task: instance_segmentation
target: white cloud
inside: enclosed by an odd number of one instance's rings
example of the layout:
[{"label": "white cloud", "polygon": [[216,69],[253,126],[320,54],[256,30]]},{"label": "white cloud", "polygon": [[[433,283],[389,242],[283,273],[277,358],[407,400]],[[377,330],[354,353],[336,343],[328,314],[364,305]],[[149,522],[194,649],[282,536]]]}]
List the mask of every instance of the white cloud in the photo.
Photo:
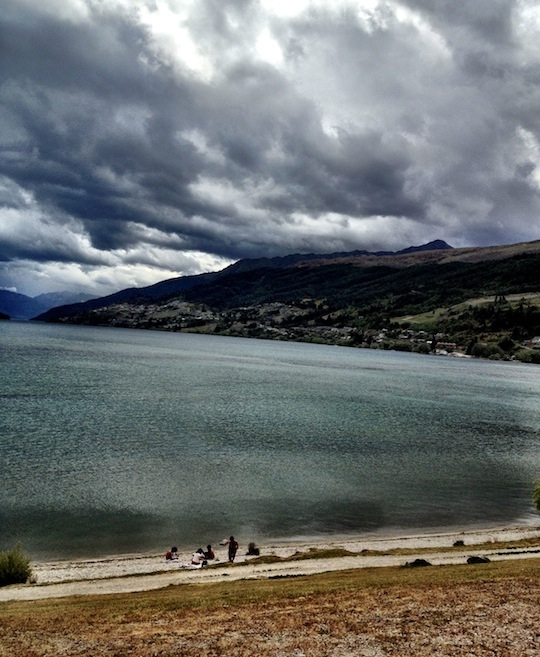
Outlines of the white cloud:
[{"label": "white cloud", "polygon": [[523,166],[530,168],[527,174],[532,180],[534,180],[540,192],[540,140],[530,131],[520,126],[517,130],[517,134],[522,146],[520,149],[523,157]]},{"label": "white cloud", "polygon": [[207,81],[211,79],[214,74],[214,68],[213,63],[200,47],[190,29],[189,20],[194,7],[194,2],[185,1],[181,2],[168,2],[164,0],[156,0],[150,4],[145,3],[139,8],[138,17],[142,25],[148,29],[154,54],[163,63],[172,65],[188,71]]},{"label": "white cloud", "polygon": [[521,61],[524,64],[537,64],[540,59],[540,7],[535,0],[520,0],[517,4],[516,11],[514,17],[514,26],[516,39],[519,44]]},{"label": "white cloud", "polygon": [[259,35],[256,41],[256,52],[261,59],[277,67],[281,66],[284,60],[282,48],[276,39],[272,35],[269,29],[265,28]]},{"label": "white cloud", "polygon": [[306,11],[308,7],[313,6],[313,0],[261,0],[261,5],[264,10],[277,16],[284,18],[293,18]]}]

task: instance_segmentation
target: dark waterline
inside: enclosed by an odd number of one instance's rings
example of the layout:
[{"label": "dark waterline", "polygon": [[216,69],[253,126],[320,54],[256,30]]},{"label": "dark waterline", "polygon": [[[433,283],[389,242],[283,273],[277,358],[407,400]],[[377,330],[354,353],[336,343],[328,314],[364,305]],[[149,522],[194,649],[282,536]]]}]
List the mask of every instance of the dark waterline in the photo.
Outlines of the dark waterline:
[{"label": "dark waterline", "polygon": [[540,370],[533,366],[289,343],[115,329],[4,323],[0,324],[0,550],[18,543],[35,558],[60,558],[161,550],[174,543],[187,548],[217,541],[233,533],[246,543],[301,537],[328,538],[345,535],[526,522],[534,518],[530,492],[540,472]]}]

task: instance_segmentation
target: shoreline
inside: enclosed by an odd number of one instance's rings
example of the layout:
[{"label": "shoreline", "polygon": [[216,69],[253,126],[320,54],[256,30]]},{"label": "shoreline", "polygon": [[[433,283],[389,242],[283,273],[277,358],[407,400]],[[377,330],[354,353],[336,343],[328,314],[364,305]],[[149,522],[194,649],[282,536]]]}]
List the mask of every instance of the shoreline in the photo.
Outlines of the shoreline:
[{"label": "shoreline", "polygon": [[[192,552],[180,552],[178,561],[166,561],[164,554],[141,555],[133,554],[94,559],[31,562],[35,583],[0,588],[0,602],[14,600],[30,600],[77,595],[124,593],[162,588],[176,584],[226,581],[298,576],[341,570],[390,566],[402,566],[416,558],[427,558],[432,565],[464,563],[470,555],[486,556],[491,560],[534,557],[540,555],[540,546],[518,550],[496,548],[497,542],[540,539],[540,523],[524,525],[441,531],[437,532],[375,537],[362,536],[326,541],[288,541],[259,546],[261,557],[275,557],[272,563],[257,563],[257,557],[249,557],[245,554],[246,546],[241,545],[234,564],[227,563],[227,546],[215,545],[216,559],[210,566],[194,570],[182,566],[190,560]],[[308,553],[314,550],[342,550],[352,554],[290,560],[297,553]],[[406,555],[391,553],[395,549],[411,550]],[[455,541],[463,541],[463,546],[454,547]],[[493,551],[485,547],[490,543],[494,544]]]}]

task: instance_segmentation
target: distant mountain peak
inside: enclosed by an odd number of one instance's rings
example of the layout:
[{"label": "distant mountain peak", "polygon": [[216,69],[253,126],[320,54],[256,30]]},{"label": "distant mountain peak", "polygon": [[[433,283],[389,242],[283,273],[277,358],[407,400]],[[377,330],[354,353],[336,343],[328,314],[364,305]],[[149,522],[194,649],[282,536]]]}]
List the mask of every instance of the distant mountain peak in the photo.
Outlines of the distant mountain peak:
[{"label": "distant mountain peak", "polygon": [[452,249],[454,248],[444,241],[439,239],[437,239],[423,245],[417,246],[412,246],[396,252],[396,255],[399,255],[423,251],[439,250],[448,249]]}]

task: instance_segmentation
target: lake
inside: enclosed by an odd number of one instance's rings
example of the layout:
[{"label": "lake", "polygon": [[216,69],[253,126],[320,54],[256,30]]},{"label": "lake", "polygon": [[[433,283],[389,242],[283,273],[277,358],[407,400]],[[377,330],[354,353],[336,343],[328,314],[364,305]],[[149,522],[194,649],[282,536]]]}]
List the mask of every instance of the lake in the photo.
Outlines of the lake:
[{"label": "lake", "polygon": [[533,522],[539,520],[530,501],[534,483],[540,476],[540,368],[530,365],[316,345],[187,334],[0,321],[0,551],[19,543],[32,558],[65,558],[162,551],[174,544],[189,549],[235,534],[242,544],[309,538],[317,540]]}]

